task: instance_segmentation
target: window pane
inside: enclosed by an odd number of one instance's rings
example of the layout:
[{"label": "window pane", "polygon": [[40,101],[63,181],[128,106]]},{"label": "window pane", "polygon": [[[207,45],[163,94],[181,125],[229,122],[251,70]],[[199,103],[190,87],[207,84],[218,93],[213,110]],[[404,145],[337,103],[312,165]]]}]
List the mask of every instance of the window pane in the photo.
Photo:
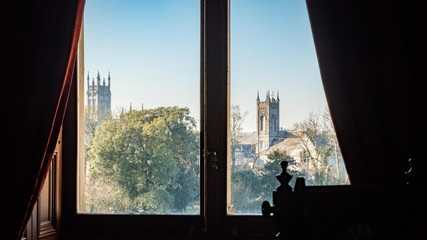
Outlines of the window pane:
[{"label": "window pane", "polygon": [[79,126],[85,130],[80,130],[79,145],[79,172],[78,209],[80,213],[125,214],[200,214],[200,149],[199,144],[200,94],[200,5],[199,0],[104,1],[88,0],[85,5],[84,28],[84,79],[80,79],[80,101],[85,103],[79,110],[84,117]]},{"label": "window pane", "polygon": [[281,170],[279,163],[284,160],[289,162],[288,172],[295,176],[290,183],[292,187],[297,176],[305,177],[306,185],[337,185],[350,184],[337,142],[328,109],[318,67],[305,1],[295,0],[290,1],[270,0],[230,0],[230,47],[231,71],[230,126],[231,140],[229,146],[230,151],[229,168],[229,185],[228,214],[261,214],[261,203],[266,200],[272,202],[272,191],[278,187],[279,183],[275,177]]}]

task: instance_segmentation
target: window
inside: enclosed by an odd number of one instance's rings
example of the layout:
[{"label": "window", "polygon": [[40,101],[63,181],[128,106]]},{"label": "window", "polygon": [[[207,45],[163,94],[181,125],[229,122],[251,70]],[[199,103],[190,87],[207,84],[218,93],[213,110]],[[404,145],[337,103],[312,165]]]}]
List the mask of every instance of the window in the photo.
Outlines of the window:
[{"label": "window", "polygon": [[[289,160],[295,176],[304,176],[307,185],[336,185],[349,184],[344,164],[337,144],[321,82],[305,1],[294,1],[230,0],[230,105],[232,106],[231,121],[238,121],[240,127],[232,130],[237,132],[229,135],[236,137],[231,141],[235,146],[258,143],[259,148],[254,152],[240,152],[231,155],[231,159],[230,186],[229,214],[259,214],[259,207],[264,200],[272,201],[271,191],[279,184],[275,177],[282,170],[270,167],[279,165],[279,161]],[[280,153],[281,157],[277,157],[274,153]],[[305,153],[303,159],[299,153]]]},{"label": "window", "polygon": [[259,126],[260,131],[264,131],[265,127],[265,117],[263,114],[260,118],[260,128]]},{"label": "window", "polygon": [[165,1],[109,1],[105,2],[87,1],[85,10],[84,53],[84,67],[85,76],[79,76],[79,82],[84,90],[85,95],[81,102],[79,112],[85,116],[78,128],[84,128],[84,141],[79,141],[79,169],[84,175],[79,177],[78,202],[78,212],[88,214],[171,214],[200,215],[200,209],[200,99],[199,93],[200,85],[200,50],[198,46],[200,42],[200,9],[199,2],[194,0]]},{"label": "window", "polygon": [[[144,6],[124,5],[125,1],[108,1],[96,6],[97,1],[87,0],[85,14],[97,13],[104,18],[98,28],[91,25],[97,19],[86,16],[79,52],[77,75],[64,125],[64,159],[63,230],[65,234],[172,234],[176,235],[205,234],[219,235],[274,234],[276,229],[272,220],[261,217],[261,202],[270,198],[277,184],[274,171],[264,171],[266,165],[274,165],[287,157],[300,158],[302,150],[294,147],[305,142],[311,148],[309,131],[292,131],[282,124],[296,113],[286,112],[288,99],[287,88],[294,87],[282,85],[283,74],[287,62],[279,59],[288,53],[282,47],[286,42],[275,35],[282,31],[265,18],[280,17],[287,1],[267,2],[263,1],[221,0],[217,1],[173,0],[131,2]],[[285,13],[305,22],[306,31],[310,33],[305,5],[297,0],[302,17],[289,11]],[[287,154],[271,160],[268,150],[284,150]],[[131,19],[129,23],[122,25],[113,17],[119,13],[121,19]],[[263,48],[274,38],[276,51]],[[108,40],[114,40],[107,49],[96,51]],[[262,14],[258,19],[261,23],[251,22],[251,14]],[[273,19],[276,23],[289,22],[282,19]],[[109,150],[111,146],[116,146],[116,151]],[[306,35],[308,43],[312,35]],[[298,55],[298,61],[305,61]],[[125,175],[116,175],[119,171]],[[276,82],[269,81],[276,77]]]}]

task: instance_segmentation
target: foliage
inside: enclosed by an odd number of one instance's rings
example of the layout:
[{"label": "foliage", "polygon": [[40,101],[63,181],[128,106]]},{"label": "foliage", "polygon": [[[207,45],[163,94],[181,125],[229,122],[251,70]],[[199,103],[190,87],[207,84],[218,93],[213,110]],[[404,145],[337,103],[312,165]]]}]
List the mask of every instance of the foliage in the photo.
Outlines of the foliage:
[{"label": "foliage", "polygon": [[123,190],[123,189],[118,186],[117,183],[107,178],[99,178],[95,181],[90,179],[86,182],[86,188],[85,195],[86,201],[84,201],[86,205],[85,208],[87,212],[96,213],[131,213],[130,209],[132,204],[129,198]]},{"label": "foliage", "polygon": [[96,114],[92,111],[89,111],[86,107],[85,109],[84,120],[85,128],[84,126],[85,131],[84,136],[84,143],[87,145],[92,136],[95,131],[97,126],[98,126],[96,118]]},{"label": "foliage", "polygon": [[121,114],[119,118],[103,122],[96,130],[90,142],[89,154],[90,158],[89,165],[89,175],[93,181],[103,181],[108,180],[116,183],[133,204],[129,211],[136,212],[158,212],[183,211],[191,204],[199,199],[199,137],[195,129],[195,120],[191,117],[188,108],[168,107],[160,107],[160,108],[136,111],[136,110]]},{"label": "foliage", "polygon": [[257,174],[251,170],[241,170],[232,172],[231,178],[232,184],[232,199],[233,211],[236,212],[260,211],[261,209],[260,207],[263,200],[261,197],[261,184],[259,176],[255,175]]},{"label": "foliage", "polygon": [[[124,113],[97,126],[92,126],[87,147],[89,169],[88,188],[92,195],[85,195],[89,203],[87,207],[94,212],[131,213],[165,213],[194,211],[199,203],[200,193],[199,133],[195,129],[195,120],[190,116],[188,108],[162,107],[157,109],[135,110]],[[272,193],[279,185],[276,175],[281,173],[280,162],[285,161],[289,162],[287,172],[294,176],[290,184],[292,186],[297,176],[304,176],[308,185],[348,184],[348,179],[331,119],[327,111],[322,114],[310,113],[306,119],[295,124],[289,137],[299,139],[298,146],[302,151],[298,161],[289,156],[285,150],[276,150],[269,153],[265,162],[258,167],[257,161],[263,162],[258,154],[246,156],[247,160],[253,158],[252,162],[239,169],[235,167],[235,152],[242,126],[247,113],[241,113],[239,106],[232,106],[230,123],[231,145],[231,201],[234,212],[259,212],[261,202],[265,200],[271,201]]]},{"label": "foliage", "polygon": [[282,170],[279,164],[283,161],[287,161],[288,165],[287,172],[294,176],[291,183],[291,186],[296,177],[303,176],[299,168],[299,164],[283,150],[275,150],[267,155],[268,159],[261,174],[261,181],[263,192],[263,197],[266,199],[271,199],[272,191],[276,189],[280,184],[276,176],[281,174]]},{"label": "foliage", "polygon": [[235,164],[237,156],[236,155],[236,149],[239,142],[238,141],[238,137],[241,133],[243,129],[242,125],[243,125],[245,119],[248,114],[248,112],[247,111],[243,113],[241,112],[240,107],[241,106],[236,105],[232,105],[231,108],[230,126],[231,140],[231,162],[232,170],[236,169],[235,168]]},{"label": "foliage", "polygon": [[[294,124],[294,128],[290,132],[290,136],[286,137],[296,139],[288,142],[288,144],[295,144],[296,149],[300,150],[300,156],[293,158],[284,150],[274,150],[267,154],[267,161],[264,161],[264,166],[260,168],[244,168],[248,170],[236,171],[233,167],[232,172],[232,200],[234,212],[258,212],[260,205],[258,204],[260,199],[270,201],[272,201],[272,193],[280,184],[276,176],[280,174],[282,170],[279,164],[283,161],[287,161],[288,165],[287,172],[294,176],[289,184],[293,188],[297,177],[304,177],[307,185],[336,185],[349,183],[344,164],[340,151],[333,126],[327,110],[323,114],[311,112],[307,118],[300,122]],[[260,160],[260,155],[256,155],[253,161],[253,166],[256,166],[256,161]],[[236,116],[238,116],[239,108],[235,107],[234,109]],[[254,189],[259,185],[260,191]],[[245,158],[250,159],[249,154]]]},{"label": "foliage", "polygon": [[338,145],[335,132],[327,110],[323,114],[311,112],[308,117],[304,120],[295,124],[292,132],[292,136],[300,140],[300,148],[302,148],[301,157],[302,161],[301,166],[303,170],[307,185],[331,185],[348,184],[343,161]]}]

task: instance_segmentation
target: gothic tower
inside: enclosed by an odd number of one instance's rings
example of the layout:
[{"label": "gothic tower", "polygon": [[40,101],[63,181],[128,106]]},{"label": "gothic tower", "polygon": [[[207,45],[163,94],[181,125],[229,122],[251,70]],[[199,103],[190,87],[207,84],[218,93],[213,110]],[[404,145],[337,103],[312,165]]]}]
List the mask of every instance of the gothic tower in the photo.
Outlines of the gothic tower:
[{"label": "gothic tower", "polygon": [[101,85],[101,78],[98,70],[96,85],[93,77],[90,85],[90,78],[88,72],[87,81],[87,109],[89,116],[93,116],[94,119],[99,123],[106,119],[111,118],[111,96],[110,83],[111,79],[110,77],[110,73],[108,73],[108,85],[106,85],[104,77]]},{"label": "gothic tower", "polygon": [[257,153],[264,152],[270,147],[279,136],[280,126],[279,127],[280,120],[279,103],[280,101],[279,97],[279,93],[277,91],[277,98],[275,98],[273,91],[270,97],[270,91],[267,91],[265,101],[260,101],[259,96],[259,91],[257,94],[257,134],[258,138],[256,150],[257,150]]}]

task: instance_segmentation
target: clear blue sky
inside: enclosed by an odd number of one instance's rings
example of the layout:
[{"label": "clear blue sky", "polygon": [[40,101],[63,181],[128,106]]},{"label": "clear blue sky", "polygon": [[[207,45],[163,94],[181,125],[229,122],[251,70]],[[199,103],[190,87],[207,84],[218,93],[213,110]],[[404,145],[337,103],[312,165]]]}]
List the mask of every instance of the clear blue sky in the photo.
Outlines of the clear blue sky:
[{"label": "clear blue sky", "polygon": [[[195,118],[199,120],[200,54],[200,0],[87,0],[85,8],[85,64],[86,78],[88,71],[91,79],[100,71],[101,78],[107,78],[109,71],[111,75],[112,110],[118,112],[122,107],[128,110],[131,103],[134,109],[170,106],[189,107]],[[230,27],[231,54],[231,104],[239,105],[242,111],[249,113],[245,120],[244,131],[255,131],[256,119],[256,97],[259,90],[261,100],[265,100],[265,95],[268,90],[280,93],[281,128],[291,128],[293,124],[306,118],[311,111],[324,110],[327,106],[319,72],[310,25],[304,0],[231,0]]]}]

